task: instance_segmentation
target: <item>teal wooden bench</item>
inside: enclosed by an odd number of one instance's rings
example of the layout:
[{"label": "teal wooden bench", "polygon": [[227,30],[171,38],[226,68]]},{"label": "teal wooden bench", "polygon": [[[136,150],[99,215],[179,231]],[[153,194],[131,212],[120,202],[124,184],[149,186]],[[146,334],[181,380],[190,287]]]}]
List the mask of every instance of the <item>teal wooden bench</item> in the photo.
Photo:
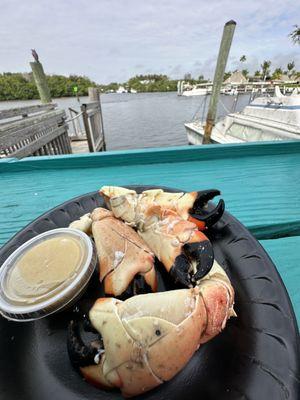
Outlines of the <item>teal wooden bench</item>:
[{"label": "teal wooden bench", "polygon": [[297,264],[300,257],[300,142],[280,142],[276,143],[259,143],[228,145],[190,146],[171,148],[110,152],[79,155],[40,157],[31,157],[20,160],[12,159],[0,159],[0,177],[1,185],[0,208],[0,245],[3,244],[28,223],[49,209],[75,196],[96,190],[103,185],[128,185],[132,184],[155,185],[162,185],[189,191],[206,188],[217,188],[221,190],[228,211],[241,221],[261,242],[268,252],[276,265],[290,294],[299,322],[300,320],[300,296],[297,292],[297,283],[300,279],[300,269]]}]

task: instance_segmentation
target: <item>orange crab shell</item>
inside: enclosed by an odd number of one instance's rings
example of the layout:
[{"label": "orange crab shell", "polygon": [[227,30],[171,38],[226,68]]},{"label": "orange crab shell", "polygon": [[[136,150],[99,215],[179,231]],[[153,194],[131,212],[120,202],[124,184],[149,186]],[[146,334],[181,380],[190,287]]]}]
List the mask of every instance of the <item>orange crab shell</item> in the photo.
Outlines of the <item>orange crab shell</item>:
[{"label": "orange crab shell", "polygon": [[100,282],[104,281],[104,287],[105,293],[117,296],[121,295],[127,288],[137,274],[143,275],[146,282],[154,292],[157,290],[157,279],[154,267],[154,256],[149,248],[135,231],[130,227],[114,217],[111,211],[101,208],[96,208],[91,215],[92,223],[92,231],[96,246],[100,265]]},{"label": "orange crab shell", "polygon": [[208,240],[204,234],[198,230],[197,226],[192,222],[185,220],[174,211],[162,209],[160,206],[152,206],[145,214],[145,224],[139,234],[149,246],[160,261],[164,264],[165,268],[169,271],[173,265],[176,257],[180,255],[182,251],[182,246],[186,243],[196,243]]}]

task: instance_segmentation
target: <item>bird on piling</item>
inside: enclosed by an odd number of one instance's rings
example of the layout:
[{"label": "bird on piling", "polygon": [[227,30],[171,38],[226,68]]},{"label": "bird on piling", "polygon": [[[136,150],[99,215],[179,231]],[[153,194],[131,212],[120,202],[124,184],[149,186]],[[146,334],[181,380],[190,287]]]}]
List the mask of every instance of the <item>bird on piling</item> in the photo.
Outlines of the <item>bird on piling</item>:
[{"label": "bird on piling", "polygon": [[39,62],[39,58],[37,53],[35,49],[31,49],[31,51],[32,55],[36,62]]}]

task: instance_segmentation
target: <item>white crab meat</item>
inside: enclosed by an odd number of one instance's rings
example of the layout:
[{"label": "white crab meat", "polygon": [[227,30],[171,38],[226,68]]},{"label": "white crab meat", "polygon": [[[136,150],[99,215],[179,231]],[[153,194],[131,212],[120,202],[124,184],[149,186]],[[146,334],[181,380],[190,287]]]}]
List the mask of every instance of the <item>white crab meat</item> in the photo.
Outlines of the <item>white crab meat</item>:
[{"label": "white crab meat", "polygon": [[71,228],[80,230],[88,234],[91,234],[91,230],[92,222],[91,215],[92,214],[88,213],[80,217],[80,219],[78,220],[73,221],[69,226]]}]

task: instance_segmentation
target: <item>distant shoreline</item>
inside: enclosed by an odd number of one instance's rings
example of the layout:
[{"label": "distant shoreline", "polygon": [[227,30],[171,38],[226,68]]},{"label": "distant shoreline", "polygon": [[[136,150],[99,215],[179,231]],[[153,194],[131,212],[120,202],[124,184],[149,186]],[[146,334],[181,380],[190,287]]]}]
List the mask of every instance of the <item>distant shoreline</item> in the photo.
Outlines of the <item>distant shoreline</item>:
[{"label": "distant shoreline", "polygon": [[[134,96],[139,94],[143,94],[147,93],[148,94],[167,93],[176,93],[175,89],[174,91],[149,91],[134,93],[129,93],[131,92],[125,93],[114,93],[116,92],[104,93],[100,92],[100,95],[130,95]],[[25,102],[28,101],[38,101],[41,99],[38,97],[34,97],[36,98],[28,99],[17,98],[13,99],[2,99],[0,100],[0,104],[3,103],[19,101]],[[76,99],[76,96],[63,96],[59,97],[55,96],[52,100],[59,99],[65,99],[72,98]],[[88,95],[82,95],[78,98],[88,97]]]},{"label": "distant shoreline", "polygon": [[[177,91],[177,80],[171,80],[165,75],[159,75],[155,74],[135,76],[124,83],[113,82],[108,84],[98,84],[85,76],[73,75],[67,76],[54,74],[52,75],[46,75],[47,84],[49,88],[52,98],[70,97],[79,96],[84,96],[88,94],[88,88],[93,87],[98,88],[101,93],[115,93],[135,92],[132,94],[155,92],[159,93],[164,92]],[[21,73],[15,73],[5,72],[0,74],[0,101],[21,100],[34,100],[39,99],[39,94],[33,76],[31,72]]]}]

